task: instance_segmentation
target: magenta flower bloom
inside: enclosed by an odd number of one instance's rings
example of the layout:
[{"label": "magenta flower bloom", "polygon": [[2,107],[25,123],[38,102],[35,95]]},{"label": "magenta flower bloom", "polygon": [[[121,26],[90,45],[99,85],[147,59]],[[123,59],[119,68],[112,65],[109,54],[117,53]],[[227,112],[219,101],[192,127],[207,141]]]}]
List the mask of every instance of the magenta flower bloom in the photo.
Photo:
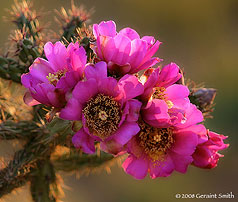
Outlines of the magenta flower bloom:
[{"label": "magenta flower bloom", "polygon": [[220,157],[223,157],[223,155],[219,154],[218,151],[225,149],[230,145],[228,144],[224,144],[223,140],[227,138],[227,136],[220,135],[216,133],[209,131],[208,132],[207,131],[208,139],[201,142],[200,143],[197,147],[192,157],[193,157],[193,164],[198,167],[203,168],[213,168],[217,166],[218,161]]},{"label": "magenta flower bloom", "polygon": [[29,89],[25,95],[24,100],[27,104],[32,105],[39,104],[41,103],[48,106],[52,106],[58,108],[63,107],[66,103],[65,94],[75,86],[78,81],[82,78],[84,69],[86,64],[87,60],[86,52],[83,47],[79,47],[79,43],[70,43],[67,48],[60,42],[56,42],[55,45],[50,42],[45,44],[44,49],[45,55],[48,61],[41,58],[37,58],[34,62],[29,69],[29,73],[22,75],[21,81],[24,86]]},{"label": "magenta flower bloom", "polygon": [[[185,121],[184,118],[184,112],[186,108],[190,106],[190,102],[188,97],[189,95],[189,90],[186,86],[178,84],[173,84],[181,78],[181,74],[179,72],[179,68],[176,64],[172,63],[164,67],[161,71],[159,68],[155,69],[150,69],[148,70],[150,74],[149,76],[145,73],[148,77],[144,84],[144,93],[140,97],[143,103],[142,112],[143,118],[145,122],[152,126],[159,128],[163,127],[167,127],[176,123]],[[142,80],[146,77],[142,76]]]},{"label": "magenta flower bloom", "polygon": [[130,28],[125,28],[117,33],[116,30],[116,25],[114,21],[104,21],[99,24],[93,24],[93,32],[96,39],[96,47],[95,51],[99,59],[104,61],[108,63],[108,67],[111,74],[119,76],[136,73],[141,70],[151,67],[160,61],[159,58],[153,56],[159,48],[160,42],[155,40],[153,36],[145,36],[141,38],[138,33],[134,30]]},{"label": "magenta flower bloom", "polygon": [[142,179],[149,173],[152,178],[163,177],[167,177],[175,170],[182,173],[185,173],[189,164],[193,162],[192,156],[201,138],[205,136],[201,135],[207,132],[203,125],[197,123],[203,121],[203,116],[201,112],[195,107],[197,106],[191,104],[189,108],[187,108],[185,114],[186,118],[186,122],[177,124],[173,126],[162,128],[157,128],[150,125],[146,123],[142,120],[138,121],[141,129],[139,133],[131,139],[127,145],[127,152],[130,154],[123,164],[124,171],[137,179]]},{"label": "magenta flower bloom", "polygon": [[[73,137],[72,141],[76,148],[81,148],[84,153],[95,153],[94,141],[101,141],[105,150],[112,150],[113,153],[117,153],[117,150],[127,143],[132,137],[138,133],[140,129],[137,123],[141,104],[138,100],[133,99],[143,93],[143,86],[134,75],[124,75],[118,82],[116,79],[107,76],[107,64],[104,62],[100,62],[93,65],[86,65],[85,72],[86,81],[79,81],[72,93],[72,97],[68,102],[65,108],[61,112],[60,117],[64,119],[73,120],[82,120],[83,126]],[[106,147],[112,145],[112,147]]]}]

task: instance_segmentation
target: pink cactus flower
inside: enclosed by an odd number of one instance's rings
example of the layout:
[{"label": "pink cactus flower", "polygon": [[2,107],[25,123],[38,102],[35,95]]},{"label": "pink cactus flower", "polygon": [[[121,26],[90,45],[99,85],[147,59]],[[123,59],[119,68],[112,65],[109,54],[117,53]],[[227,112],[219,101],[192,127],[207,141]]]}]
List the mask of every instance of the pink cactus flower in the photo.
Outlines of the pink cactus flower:
[{"label": "pink cactus flower", "polygon": [[182,173],[185,173],[189,164],[193,162],[192,156],[201,138],[207,138],[202,134],[206,133],[206,129],[203,125],[199,124],[203,120],[203,116],[201,112],[197,109],[195,105],[190,104],[190,107],[185,110],[186,122],[177,124],[173,126],[162,128],[154,127],[146,123],[142,120],[138,121],[141,129],[139,133],[130,140],[126,146],[126,150],[129,154],[128,158],[124,161],[123,166],[125,172],[131,175],[137,179],[142,179],[146,177],[147,173],[149,173],[151,178],[163,177],[167,177],[175,170]]},{"label": "pink cactus flower", "polygon": [[215,133],[211,131],[208,131],[208,140],[204,141],[201,142],[197,147],[193,155],[192,156],[194,160],[193,163],[196,166],[202,168],[208,168],[208,169],[216,167],[219,159],[221,157],[223,157],[223,155],[219,154],[218,151],[225,149],[230,145],[228,144],[226,144],[222,141],[228,137]]},{"label": "pink cactus flower", "polygon": [[159,68],[155,69],[149,69],[145,73],[141,78],[144,85],[144,93],[140,96],[140,100],[143,102],[142,113],[144,121],[150,125],[159,128],[164,127],[168,127],[175,124],[177,122],[184,122],[184,112],[186,108],[190,106],[189,95],[189,90],[186,86],[179,84],[174,83],[181,78],[181,74],[179,72],[179,68],[176,64],[172,63],[159,70]]},{"label": "pink cactus flower", "polygon": [[116,29],[116,25],[114,21],[104,21],[99,24],[93,24],[93,32],[96,39],[96,47],[95,51],[99,59],[104,61],[108,63],[108,67],[111,74],[118,76],[122,76],[126,74],[131,74],[136,73],[141,70],[151,67],[160,61],[159,58],[153,56],[159,48],[160,42],[155,40],[153,36],[145,36],[140,38],[139,34],[134,30],[130,28],[125,28],[121,30],[117,33]]},{"label": "pink cactus flower", "polygon": [[68,102],[65,108],[61,112],[60,117],[69,120],[82,120],[83,127],[74,135],[72,140],[75,147],[77,148],[81,148],[84,153],[95,153],[94,141],[99,141],[103,143],[109,143],[114,145],[112,148],[114,153],[121,147],[127,143],[132,137],[138,133],[140,129],[137,123],[141,104],[138,100],[133,99],[143,93],[143,86],[134,75],[124,75],[118,82],[116,79],[107,76],[107,64],[104,62],[99,62],[94,65],[92,64],[86,65],[85,72],[86,81],[79,81],[72,93],[72,97]]},{"label": "pink cactus flower", "polygon": [[22,75],[21,81],[24,86],[29,90],[25,95],[24,100],[28,105],[42,104],[59,108],[63,107],[66,103],[65,94],[75,86],[78,81],[82,78],[84,69],[86,64],[87,60],[86,52],[83,47],[79,47],[79,43],[70,43],[67,48],[60,42],[56,42],[55,45],[50,42],[45,44],[44,49],[45,55],[48,61],[41,58],[37,58],[34,62],[29,69],[29,73]]}]

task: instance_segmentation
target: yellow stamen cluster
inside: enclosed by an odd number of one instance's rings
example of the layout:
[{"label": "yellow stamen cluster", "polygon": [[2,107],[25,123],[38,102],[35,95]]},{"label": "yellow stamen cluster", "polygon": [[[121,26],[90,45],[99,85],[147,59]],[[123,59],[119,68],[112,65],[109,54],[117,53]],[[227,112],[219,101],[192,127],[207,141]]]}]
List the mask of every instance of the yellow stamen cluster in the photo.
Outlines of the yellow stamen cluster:
[{"label": "yellow stamen cluster", "polygon": [[50,83],[54,85],[55,87],[60,78],[64,76],[66,72],[66,70],[59,70],[59,71],[53,74],[54,73],[50,73],[48,74],[50,75],[46,76]]},{"label": "yellow stamen cluster", "polygon": [[169,100],[168,99],[165,92],[166,89],[163,87],[155,87],[155,90],[152,96],[151,95],[151,99],[160,99],[165,101],[168,106],[168,107],[170,110],[173,106],[173,102]]},{"label": "yellow stamen cluster", "polygon": [[121,119],[121,113],[120,104],[116,101],[115,101],[113,97],[104,95],[105,94],[99,94],[95,97],[90,99],[87,103],[83,110],[84,118],[85,116],[87,126],[89,129],[90,133],[101,138],[101,139],[105,139],[114,133],[118,128],[119,123]]}]

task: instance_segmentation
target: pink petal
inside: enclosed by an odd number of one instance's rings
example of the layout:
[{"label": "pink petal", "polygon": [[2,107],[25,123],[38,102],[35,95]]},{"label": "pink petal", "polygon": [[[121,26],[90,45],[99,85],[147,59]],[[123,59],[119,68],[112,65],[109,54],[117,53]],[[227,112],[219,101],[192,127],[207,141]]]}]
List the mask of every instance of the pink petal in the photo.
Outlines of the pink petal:
[{"label": "pink petal", "polygon": [[99,62],[94,65],[92,64],[87,65],[87,67],[85,69],[85,77],[88,79],[93,78],[98,81],[101,79],[106,78],[107,76],[107,64],[104,62]]},{"label": "pink petal", "polygon": [[153,92],[153,88],[154,88],[157,82],[159,75],[160,70],[159,68],[153,69],[155,68],[152,68],[150,69],[144,73],[150,72],[149,76],[145,83],[144,84],[144,92],[141,96],[141,99],[147,101],[151,96]]},{"label": "pink petal", "polygon": [[128,38],[132,40],[136,39],[140,39],[140,37],[138,33],[134,30],[130,28],[126,28],[122,29],[119,33],[120,34],[122,34],[128,37]]},{"label": "pink petal", "polygon": [[118,49],[116,48],[114,39],[110,37],[106,36],[99,36],[97,39],[97,53],[99,58],[108,62],[112,60],[113,56],[117,54],[118,53]]},{"label": "pink petal", "polygon": [[119,92],[119,89],[117,85],[117,80],[111,77],[106,77],[108,78],[101,79],[99,83],[98,84],[98,88],[100,93],[114,97],[118,96]]},{"label": "pink petal", "polygon": [[169,122],[170,116],[169,118],[168,111],[168,107],[165,101],[163,100],[158,99],[154,99],[148,103],[146,107],[142,109],[142,114],[143,120],[149,124],[154,127],[160,128],[161,127],[167,127]]},{"label": "pink petal", "polygon": [[194,165],[201,168],[205,168],[210,163],[212,155],[213,155],[212,151],[205,147],[199,146],[196,150],[192,156],[194,161],[193,162]]},{"label": "pink petal", "polygon": [[177,153],[181,155],[191,155],[193,154],[195,150],[197,145],[198,145],[198,136],[196,133],[196,132],[191,131],[188,129],[187,131],[183,130],[184,131],[174,131],[173,138],[174,138],[174,142],[172,147],[171,149],[172,151]]},{"label": "pink petal", "polygon": [[121,96],[125,101],[136,97],[142,94],[144,90],[143,85],[138,81],[137,77],[136,77],[132,75],[125,75],[119,80],[118,85],[121,92]]},{"label": "pink petal", "polygon": [[[131,42],[129,38],[121,34],[118,34],[118,35],[114,37],[114,41],[117,52],[115,53],[114,54],[111,60],[112,61],[117,64],[121,66],[122,66],[128,63],[130,51],[131,51]],[[111,50],[110,50],[111,52],[113,51]]]},{"label": "pink petal", "polygon": [[157,41],[156,42],[153,46],[148,49],[150,50],[147,50],[146,54],[142,62],[143,63],[144,63],[152,57],[157,51],[161,43],[162,42]]},{"label": "pink petal", "polygon": [[93,24],[93,34],[96,39],[97,39],[100,34],[99,32],[99,28],[98,24]]},{"label": "pink petal", "polygon": [[133,99],[128,101],[129,107],[129,112],[127,116],[127,119],[125,119],[129,122],[133,122],[138,120],[140,112],[140,110],[142,103],[137,100]]},{"label": "pink petal", "polygon": [[48,61],[45,60],[40,58],[37,58],[30,67],[29,69],[30,73],[33,78],[39,80],[40,82],[44,82],[49,83],[49,79],[48,81],[47,76],[50,74],[48,73],[53,73],[53,71]]},{"label": "pink petal", "polygon": [[79,72],[75,71],[69,71],[71,72],[66,72],[65,76],[64,76],[57,82],[56,87],[57,88],[61,89],[65,92],[66,92],[75,87],[75,86],[80,79],[80,77]]},{"label": "pink petal", "polygon": [[66,68],[67,66],[67,53],[66,48],[61,42],[57,42],[53,45],[51,42],[47,42],[44,47],[44,50],[46,57],[48,60],[51,66],[54,70],[56,73],[58,70],[62,70]]},{"label": "pink petal", "polygon": [[198,109],[197,108],[195,105],[191,104],[190,103],[190,107],[187,108],[185,112],[185,121],[184,121],[181,123],[176,125],[176,127],[181,128],[185,128],[195,124],[199,123],[203,121],[203,116],[202,112]]},{"label": "pink petal", "polygon": [[136,159],[134,156],[130,155],[124,162],[122,165],[122,166],[126,173],[130,174],[131,175],[136,179],[142,179],[146,177],[148,169],[148,162],[146,160],[142,159]]},{"label": "pink petal", "polygon": [[21,81],[22,85],[26,88],[30,88],[31,86],[31,82],[32,76],[28,73],[26,74],[22,74],[21,79]]},{"label": "pink petal", "polygon": [[187,86],[177,84],[173,84],[175,85],[172,85],[167,88],[166,87],[165,93],[167,97],[168,100],[172,101],[173,105],[173,109],[174,108],[185,110],[190,106],[190,101],[188,97],[190,92],[189,93],[189,88],[188,90]]},{"label": "pink petal", "polygon": [[87,134],[85,133],[83,129],[81,129],[73,136],[72,141],[75,147],[80,149],[84,152],[90,154],[96,153],[95,152],[94,139]]},{"label": "pink petal", "polygon": [[114,37],[116,34],[116,25],[114,21],[102,21],[98,26],[98,31],[100,35],[109,36]]},{"label": "pink petal", "polygon": [[144,36],[140,39],[146,41],[148,44],[153,45],[155,42],[155,38],[151,36]]},{"label": "pink petal", "polygon": [[207,130],[204,125],[200,124],[198,125],[193,125],[186,128],[176,130],[178,131],[176,132],[183,133],[185,130],[185,132],[187,131],[191,131],[193,133],[198,135],[198,144],[201,144],[207,141],[208,140],[207,131]]},{"label": "pink petal", "polygon": [[147,68],[152,67],[159,62],[160,62],[160,59],[156,57],[157,58],[152,58],[148,60],[144,63],[142,62],[140,66],[134,69],[133,68],[133,72],[132,70],[131,73],[135,73],[142,70],[147,69]]},{"label": "pink petal", "polygon": [[149,165],[150,173],[151,178],[154,179],[158,177],[167,177],[171,175],[171,174],[174,170],[174,165],[173,161],[169,155],[166,156],[164,161],[151,161]]},{"label": "pink petal", "polygon": [[191,156],[181,155],[171,152],[170,151],[170,155],[173,160],[174,166],[175,166],[175,170],[181,173],[186,173],[187,169],[188,166],[192,163],[193,159]]},{"label": "pink petal", "polygon": [[81,74],[79,75],[82,76],[83,74],[84,69],[87,62],[87,57],[85,49],[81,46],[82,47],[75,48],[71,48],[70,51],[70,56],[67,61],[68,62],[68,66],[70,66],[72,70],[77,71]]},{"label": "pink petal", "polygon": [[78,99],[78,102],[82,104],[85,104],[87,101],[98,93],[97,82],[95,79],[90,79],[86,81],[80,81],[75,87],[72,93],[73,96],[77,99]]},{"label": "pink petal", "polygon": [[26,104],[30,106],[32,106],[40,104],[42,104],[33,98],[32,97],[30,92],[28,91],[27,91],[24,96],[23,99]]},{"label": "pink petal", "polygon": [[141,39],[136,39],[132,41],[131,44],[130,61],[128,62],[132,65],[131,66],[133,69],[139,67],[142,61],[146,54],[146,45],[147,47],[146,41],[140,40]]},{"label": "pink petal", "polygon": [[121,127],[118,129],[114,135],[113,140],[121,145],[125,145],[130,139],[140,131],[140,128],[136,122],[127,122],[123,123]]},{"label": "pink petal", "polygon": [[174,63],[169,63],[171,64],[164,66],[166,67],[163,67],[160,73],[160,75],[157,82],[157,86],[165,87],[166,88],[171,85],[178,81],[181,77],[182,76],[179,72],[179,66],[178,66]]},{"label": "pink petal", "polygon": [[73,97],[72,98],[68,100],[67,105],[61,110],[60,114],[60,118],[68,120],[80,120],[82,119],[81,115],[82,117],[82,107],[80,103],[79,104],[78,100]]},{"label": "pink petal", "polygon": [[63,100],[59,99],[59,95],[60,96],[57,92],[57,91],[50,91],[46,93],[47,97],[49,100],[51,105],[55,107],[59,107],[59,108],[63,106],[65,102],[65,100]]},{"label": "pink petal", "polygon": [[183,85],[177,84],[173,84],[175,85],[172,85],[167,88],[166,89],[165,93],[169,100],[183,99],[184,98],[188,97],[189,93],[190,93],[188,87]]}]

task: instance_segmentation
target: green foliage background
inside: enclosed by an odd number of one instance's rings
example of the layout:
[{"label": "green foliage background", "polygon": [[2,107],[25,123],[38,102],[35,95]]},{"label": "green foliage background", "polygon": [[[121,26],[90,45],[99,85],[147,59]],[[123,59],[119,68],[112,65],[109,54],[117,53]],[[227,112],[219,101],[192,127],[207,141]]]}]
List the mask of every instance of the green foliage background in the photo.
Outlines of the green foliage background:
[{"label": "green foliage background", "polygon": [[[93,23],[111,19],[117,23],[118,29],[129,26],[135,29],[142,35],[153,35],[163,42],[157,55],[164,60],[164,64],[173,61],[185,69],[186,77],[191,79],[198,83],[204,82],[206,87],[212,87],[218,89],[214,114],[214,118],[206,122],[206,126],[212,130],[229,136],[230,148],[223,152],[226,156],[220,160],[218,167],[213,170],[206,170],[190,167],[186,175],[174,173],[168,178],[152,180],[148,178],[139,182],[123,172],[121,168],[114,167],[110,175],[104,172],[98,175],[83,176],[79,180],[72,176],[64,175],[65,192],[66,196],[62,201],[73,202],[92,202],[111,201],[116,202],[127,201],[132,202],[149,201],[176,201],[174,194],[179,193],[223,193],[232,192],[238,197],[237,187],[238,169],[237,155],[238,139],[237,129],[238,97],[237,83],[238,65],[238,28],[237,24],[238,14],[238,0],[178,0],[110,0],[75,0],[76,5],[83,4],[89,9],[95,7],[95,12],[91,18]],[[39,9],[43,7],[45,11],[50,11],[41,18],[46,22],[51,21],[51,26],[54,30],[58,27],[54,21],[54,9],[58,9],[62,6],[70,8],[70,0],[34,0],[34,8]],[[30,202],[30,194],[26,189],[4,199],[9,202]],[[4,23],[1,17],[0,22],[0,44],[2,49],[12,27],[11,23]],[[10,156],[17,148],[9,149],[9,143],[0,143],[0,154]],[[3,8],[9,8],[14,0],[0,1],[0,16],[8,16]]]}]

